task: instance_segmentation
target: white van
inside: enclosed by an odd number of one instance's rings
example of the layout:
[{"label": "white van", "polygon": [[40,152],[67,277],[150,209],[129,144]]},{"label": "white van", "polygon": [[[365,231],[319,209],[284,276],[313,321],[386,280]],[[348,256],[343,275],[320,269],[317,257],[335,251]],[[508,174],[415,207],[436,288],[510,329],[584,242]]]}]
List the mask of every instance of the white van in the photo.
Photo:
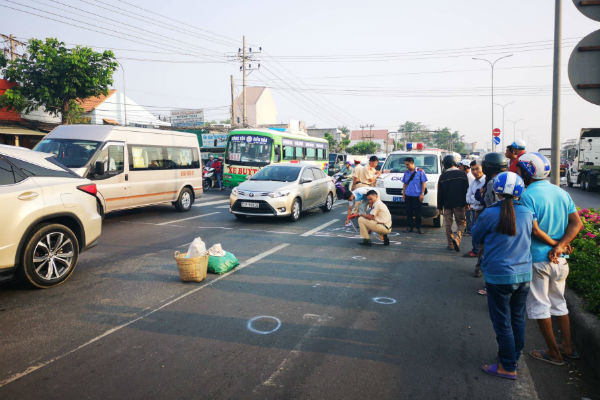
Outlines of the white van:
[{"label": "white van", "polygon": [[200,165],[198,140],[195,134],[175,131],[103,125],[61,125],[54,129],[33,150],[54,154],[58,161],[82,177],[90,179],[96,183],[102,214],[118,210],[163,203],[171,203],[180,211],[189,211],[195,199],[202,195],[202,169]]},{"label": "white van", "polygon": [[441,227],[443,222],[442,217],[437,208],[437,183],[442,171],[442,159],[447,152],[436,149],[423,149],[425,150],[401,151],[396,151],[389,154],[382,168],[383,171],[391,170],[389,173],[382,173],[376,182],[376,186],[379,190],[381,199],[388,207],[392,214],[406,216],[406,211],[405,204],[402,200],[403,186],[402,178],[406,169],[404,161],[407,157],[412,157],[415,162],[415,166],[424,170],[428,180],[426,184],[427,193],[424,197],[422,205],[421,214],[423,218],[433,218],[433,225],[436,227]]}]

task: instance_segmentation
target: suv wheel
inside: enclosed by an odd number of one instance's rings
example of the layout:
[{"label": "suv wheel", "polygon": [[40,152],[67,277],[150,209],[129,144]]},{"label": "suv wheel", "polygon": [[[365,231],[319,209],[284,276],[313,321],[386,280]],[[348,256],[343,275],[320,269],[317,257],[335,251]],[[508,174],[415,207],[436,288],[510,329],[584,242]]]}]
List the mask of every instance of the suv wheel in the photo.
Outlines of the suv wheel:
[{"label": "suv wheel", "polygon": [[325,205],[321,208],[324,212],[328,212],[332,210],[333,204],[333,196],[330,192],[327,197]]},{"label": "suv wheel", "polygon": [[66,226],[59,224],[51,224],[47,225],[39,225],[29,239],[25,247],[22,257],[22,272],[27,282],[32,285],[39,288],[48,288],[59,285],[68,279],[76,267],[79,253],[79,244],[77,239],[73,232]]},{"label": "suv wheel", "polygon": [[175,203],[176,209],[181,212],[189,211],[193,204],[194,200],[194,196],[191,190],[187,187],[182,189],[178,199]]},{"label": "suv wheel", "polygon": [[301,204],[299,199],[295,199],[292,205],[291,210],[290,219],[293,223],[294,222],[298,221],[299,218],[301,213]]}]

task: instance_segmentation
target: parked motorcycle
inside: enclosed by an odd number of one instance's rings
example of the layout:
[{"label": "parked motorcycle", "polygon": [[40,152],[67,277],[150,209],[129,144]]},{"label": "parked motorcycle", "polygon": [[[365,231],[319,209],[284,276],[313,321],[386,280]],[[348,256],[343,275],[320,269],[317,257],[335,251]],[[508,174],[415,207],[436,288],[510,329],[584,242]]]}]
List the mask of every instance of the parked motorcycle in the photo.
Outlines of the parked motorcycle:
[{"label": "parked motorcycle", "polygon": [[340,171],[332,176],[333,181],[336,188],[336,194],[338,199],[347,199],[349,196],[351,191],[350,188],[352,181],[350,177],[343,175]]}]

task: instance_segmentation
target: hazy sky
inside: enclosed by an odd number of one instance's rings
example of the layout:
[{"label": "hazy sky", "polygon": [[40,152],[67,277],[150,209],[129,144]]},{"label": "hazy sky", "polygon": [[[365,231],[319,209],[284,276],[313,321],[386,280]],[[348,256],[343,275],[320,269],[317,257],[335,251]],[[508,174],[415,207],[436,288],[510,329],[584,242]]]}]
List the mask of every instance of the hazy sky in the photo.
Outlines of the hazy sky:
[{"label": "hazy sky", "polygon": [[[271,86],[279,111],[279,120],[300,119],[320,127],[344,125],[357,129],[362,123],[395,130],[405,120],[420,121],[433,129],[447,126],[464,134],[467,140],[487,143],[491,129],[490,68],[485,62],[472,60],[476,56],[492,59],[508,54],[515,55],[497,63],[495,81],[498,103],[515,102],[505,108],[507,140],[513,140],[513,125],[507,120],[521,120],[516,126],[516,135],[525,139],[533,149],[550,145],[552,52],[554,0],[516,0],[342,1],[278,1],[270,0],[203,2],[188,0],[171,1],[63,0],[0,0],[1,32],[23,38],[57,37],[66,43],[113,48],[125,69],[127,96],[165,115],[172,108],[206,108],[208,119],[227,119],[230,100],[230,74],[234,75],[237,84],[241,83],[241,73],[234,57],[244,34],[254,49],[262,45],[261,70],[250,73],[249,84]],[[576,10],[571,0],[563,0],[563,55],[561,131],[563,139],[576,137],[582,127],[600,127],[600,108],[577,97],[570,87],[566,72],[569,56],[578,39],[600,28],[600,23],[587,19]],[[495,107],[495,126],[502,129],[502,109]],[[115,88],[122,88],[122,76],[119,70],[115,75]],[[1,6],[11,7],[42,15],[46,18],[24,13]],[[145,7],[156,15],[135,7]]]}]

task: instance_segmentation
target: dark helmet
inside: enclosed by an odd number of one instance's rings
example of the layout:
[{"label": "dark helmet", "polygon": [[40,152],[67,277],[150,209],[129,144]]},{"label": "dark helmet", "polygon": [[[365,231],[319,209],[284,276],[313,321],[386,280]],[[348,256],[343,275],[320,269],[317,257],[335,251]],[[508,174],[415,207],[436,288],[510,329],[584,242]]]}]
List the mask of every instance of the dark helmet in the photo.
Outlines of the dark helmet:
[{"label": "dark helmet", "polygon": [[508,170],[508,166],[506,157],[503,154],[495,152],[491,152],[484,155],[482,162],[482,167],[483,171],[486,176],[491,176]]},{"label": "dark helmet", "polygon": [[445,170],[446,169],[447,169],[457,165],[458,161],[454,155],[450,154],[449,154],[443,157],[442,164]]}]

